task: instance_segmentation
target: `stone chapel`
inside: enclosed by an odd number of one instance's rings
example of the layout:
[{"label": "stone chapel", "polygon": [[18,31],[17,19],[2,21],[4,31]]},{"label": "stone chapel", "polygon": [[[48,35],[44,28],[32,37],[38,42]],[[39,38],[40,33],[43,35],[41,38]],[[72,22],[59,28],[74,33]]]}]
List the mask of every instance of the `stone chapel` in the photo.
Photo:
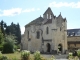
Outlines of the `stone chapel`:
[{"label": "stone chapel", "polygon": [[67,49],[67,22],[66,18],[63,18],[60,12],[59,16],[56,17],[53,13],[50,7],[48,7],[48,8],[44,13],[42,18],[41,16],[30,22],[29,24],[25,25],[25,31],[22,37],[21,44],[21,49],[24,50],[28,50],[32,52],[34,52],[38,50],[38,51],[46,53],[48,52],[51,53],[57,53],[58,51],[64,53]]}]

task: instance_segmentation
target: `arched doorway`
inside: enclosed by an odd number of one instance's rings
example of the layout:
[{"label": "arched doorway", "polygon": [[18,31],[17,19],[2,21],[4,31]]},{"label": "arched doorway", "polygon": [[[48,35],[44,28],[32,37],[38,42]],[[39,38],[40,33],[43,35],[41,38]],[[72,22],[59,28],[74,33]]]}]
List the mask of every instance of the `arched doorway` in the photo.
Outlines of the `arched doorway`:
[{"label": "arched doorway", "polygon": [[51,47],[50,43],[47,43],[47,52],[50,52]]},{"label": "arched doorway", "polygon": [[59,52],[62,52],[62,44],[59,44],[58,47]]}]

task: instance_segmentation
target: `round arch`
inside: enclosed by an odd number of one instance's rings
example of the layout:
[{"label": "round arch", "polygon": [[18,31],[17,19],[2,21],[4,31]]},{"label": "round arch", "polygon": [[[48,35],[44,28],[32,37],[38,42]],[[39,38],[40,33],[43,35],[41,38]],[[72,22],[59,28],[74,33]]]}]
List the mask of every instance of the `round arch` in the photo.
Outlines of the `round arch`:
[{"label": "round arch", "polygon": [[63,49],[62,44],[58,44],[58,49],[61,53],[62,51],[62,47]]},{"label": "round arch", "polygon": [[47,43],[47,52],[50,52],[51,47],[50,43]]}]

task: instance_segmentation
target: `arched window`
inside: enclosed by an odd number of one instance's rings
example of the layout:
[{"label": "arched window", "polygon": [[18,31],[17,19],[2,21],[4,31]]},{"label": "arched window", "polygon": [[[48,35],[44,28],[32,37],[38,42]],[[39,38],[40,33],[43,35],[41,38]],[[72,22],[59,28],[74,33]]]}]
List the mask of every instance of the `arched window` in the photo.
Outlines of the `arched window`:
[{"label": "arched window", "polygon": [[49,34],[49,28],[47,26],[46,30],[46,34]]},{"label": "arched window", "polygon": [[39,39],[40,37],[40,33],[41,32],[37,31],[36,38]]},{"label": "arched window", "polygon": [[61,32],[61,28],[60,26],[60,30]]},{"label": "arched window", "polygon": [[52,16],[50,14],[50,20]]},{"label": "arched window", "polygon": [[48,18],[48,13],[47,15],[47,20]]},{"label": "arched window", "polygon": [[29,30],[28,32],[28,35],[27,35],[29,39]]}]

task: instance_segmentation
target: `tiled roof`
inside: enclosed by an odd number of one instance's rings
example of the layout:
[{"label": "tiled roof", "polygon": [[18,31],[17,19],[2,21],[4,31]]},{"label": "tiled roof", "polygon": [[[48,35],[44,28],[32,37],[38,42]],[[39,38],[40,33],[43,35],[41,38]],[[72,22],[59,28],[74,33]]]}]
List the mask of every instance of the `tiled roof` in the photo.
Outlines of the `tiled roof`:
[{"label": "tiled roof", "polygon": [[52,19],[47,19],[47,22],[43,23],[46,24],[52,23]]},{"label": "tiled roof", "polygon": [[68,29],[67,32],[73,32],[77,33],[80,29]]},{"label": "tiled roof", "polygon": [[67,32],[68,33],[71,35],[74,33],[76,33],[74,34],[78,36],[80,32],[80,29],[68,29]]},{"label": "tiled roof", "polygon": [[32,25],[41,25],[44,19],[40,16],[41,17],[39,17],[36,19],[30,22],[29,24],[25,25],[25,27]]}]

